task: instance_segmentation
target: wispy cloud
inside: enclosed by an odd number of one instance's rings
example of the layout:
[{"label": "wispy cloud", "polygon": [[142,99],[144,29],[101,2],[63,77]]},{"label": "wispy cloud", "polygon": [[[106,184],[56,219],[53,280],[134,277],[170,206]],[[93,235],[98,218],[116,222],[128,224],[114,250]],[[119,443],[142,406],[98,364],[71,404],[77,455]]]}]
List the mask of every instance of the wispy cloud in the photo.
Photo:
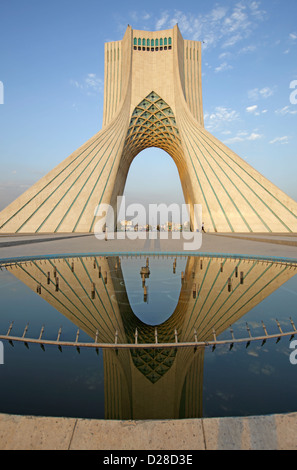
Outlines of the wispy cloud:
[{"label": "wispy cloud", "polygon": [[276,114],[284,116],[287,115],[295,115],[297,114],[297,110],[296,109],[292,109],[290,106],[286,106],[283,108],[275,111]]},{"label": "wispy cloud", "polygon": [[264,136],[262,135],[254,132],[250,134],[247,138],[247,140],[253,141],[261,139]]},{"label": "wispy cloud", "polygon": [[215,72],[217,73],[232,69],[233,67],[226,62],[223,62],[223,63],[219,65],[219,66],[215,68]]},{"label": "wispy cloud", "polygon": [[252,105],[254,106],[250,106],[246,108],[246,111],[251,114],[254,114],[259,115],[258,109],[258,105]]},{"label": "wispy cloud", "polygon": [[262,98],[266,99],[274,95],[276,88],[274,87],[265,86],[267,87],[259,88],[255,88],[251,90],[249,90],[248,95],[249,99],[254,100],[258,100]]},{"label": "wispy cloud", "polygon": [[156,28],[156,30],[161,30],[166,24],[170,17],[168,12],[163,12],[163,13],[159,19],[157,21],[155,26]]},{"label": "wispy cloud", "polygon": [[226,124],[230,124],[231,122],[238,121],[239,119],[239,113],[236,111],[229,108],[223,107],[216,107],[214,111],[215,112],[210,113],[206,112],[204,117],[205,119],[205,125],[208,130],[212,130],[218,129],[225,126]]},{"label": "wispy cloud", "polygon": [[287,136],[282,136],[284,137],[278,137],[274,139],[269,142],[271,144],[283,144],[281,145],[287,144],[289,143],[289,139],[291,139]]},{"label": "wispy cloud", "polygon": [[96,76],[96,74],[91,73],[86,77],[84,82],[87,89],[91,90],[95,92],[102,92],[104,88],[104,81],[100,78]]},{"label": "wispy cloud", "polygon": [[246,110],[247,113],[252,114],[256,116],[260,116],[261,114],[265,114],[269,111],[266,109],[260,110],[258,106],[259,105],[254,105],[247,107]]},{"label": "wispy cloud", "polygon": [[220,44],[222,48],[229,48],[250,36],[258,25],[265,18],[265,13],[260,7],[260,2],[255,1],[241,0],[236,3],[232,8],[218,5],[207,13],[203,14],[187,13],[180,10],[164,10],[156,20],[154,26],[156,30],[165,29],[170,29],[177,23],[183,35],[192,40],[201,40],[205,41],[204,47],[209,48],[214,47]]},{"label": "wispy cloud", "polygon": [[239,50],[239,54],[245,54],[253,52],[256,50],[256,46],[252,44],[249,45],[244,47]]},{"label": "wispy cloud", "polygon": [[79,89],[83,90],[87,92],[87,94],[102,93],[104,90],[104,81],[95,74],[93,73],[89,73],[82,81],[72,80],[70,80],[71,85],[72,85]]},{"label": "wispy cloud", "polygon": [[262,135],[255,131],[255,132],[250,133],[246,131],[240,131],[233,137],[229,138],[223,141],[227,145],[247,141],[255,141],[260,139],[263,138],[263,135]]}]

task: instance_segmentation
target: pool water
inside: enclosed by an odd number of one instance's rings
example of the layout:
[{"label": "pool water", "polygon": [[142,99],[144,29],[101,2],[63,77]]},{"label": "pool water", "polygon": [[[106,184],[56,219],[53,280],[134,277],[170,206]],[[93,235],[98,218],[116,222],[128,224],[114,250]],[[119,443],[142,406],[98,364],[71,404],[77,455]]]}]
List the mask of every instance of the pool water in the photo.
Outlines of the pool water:
[{"label": "pool water", "polygon": [[[270,334],[278,334],[277,319],[284,331],[292,331],[290,316],[297,326],[297,281],[295,265],[262,260],[185,256],[157,256],[132,256],[110,257],[99,256],[21,261],[8,265],[0,271],[0,334],[5,334],[13,320],[12,336],[22,336],[25,328],[29,323],[27,337],[38,338],[43,325],[45,339],[55,339],[62,327],[61,341],[74,341],[79,328],[79,341],[93,342],[97,334],[100,343],[114,343],[116,330],[119,343],[134,343],[136,329],[139,343],[155,342],[156,327],[160,343],[174,342],[176,329],[179,341],[193,342],[195,330],[200,342],[213,340],[213,330],[219,340],[231,338],[230,325],[236,338],[247,338],[247,322],[254,336],[263,335],[262,320]],[[261,342],[236,344],[230,351],[229,344],[217,346],[214,351],[210,346],[196,348],[127,350],[77,348],[49,346],[42,349],[40,345],[4,342],[4,365],[0,365],[0,413],[103,419],[176,419],[206,417],[243,416],[297,411],[297,367],[290,363],[290,342],[288,337],[278,342],[274,339],[269,340],[262,346]]]}]

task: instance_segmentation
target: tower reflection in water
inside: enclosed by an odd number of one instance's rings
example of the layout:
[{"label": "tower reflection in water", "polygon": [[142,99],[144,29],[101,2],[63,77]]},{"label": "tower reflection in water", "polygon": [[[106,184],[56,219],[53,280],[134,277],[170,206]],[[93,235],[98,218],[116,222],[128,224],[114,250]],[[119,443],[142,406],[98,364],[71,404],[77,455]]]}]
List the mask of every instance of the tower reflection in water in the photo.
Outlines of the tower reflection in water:
[{"label": "tower reflection in water", "polygon": [[[119,343],[134,343],[136,329],[139,343],[155,343],[155,325],[150,325],[139,319],[132,310],[127,291],[120,258],[99,256],[41,260],[18,264],[8,268],[15,276],[33,290],[91,338],[99,343],[114,343],[116,331]],[[168,319],[157,326],[158,340],[161,344],[175,342],[175,331],[178,331],[178,342],[193,342],[195,330],[199,341],[212,341],[214,329],[217,337],[296,274],[296,270],[290,266],[278,263],[239,259],[191,256],[186,259],[185,269],[181,274],[181,287],[176,307]],[[195,418],[202,417],[204,347],[164,349],[103,349],[104,367],[105,419],[164,419]],[[148,292],[146,284],[153,276],[147,259],[144,267],[135,276],[139,283],[139,290],[143,289],[143,301],[147,301]],[[172,258],[173,272],[176,272],[176,259]]]}]

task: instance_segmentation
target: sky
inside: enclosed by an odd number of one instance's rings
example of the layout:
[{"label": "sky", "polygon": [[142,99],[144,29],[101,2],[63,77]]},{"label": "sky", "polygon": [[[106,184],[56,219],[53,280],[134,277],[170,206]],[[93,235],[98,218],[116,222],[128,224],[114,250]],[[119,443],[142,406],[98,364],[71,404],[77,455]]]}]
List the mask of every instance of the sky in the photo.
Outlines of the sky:
[{"label": "sky", "polygon": [[[290,196],[297,201],[297,99],[297,26],[297,0],[262,0],[184,1],[158,2],[79,0],[0,0],[0,81],[3,85],[4,103],[0,105],[0,210],[51,170],[101,129],[103,113],[104,69],[104,43],[122,39],[128,24],[135,29],[152,31],[172,28],[177,22],[184,39],[203,41],[202,60],[202,76],[205,128]],[[136,157],[130,168],[125,193],[128,202],[147,202],[184,203],[176,166],[169,155],[159,149],[147,149]]]}]

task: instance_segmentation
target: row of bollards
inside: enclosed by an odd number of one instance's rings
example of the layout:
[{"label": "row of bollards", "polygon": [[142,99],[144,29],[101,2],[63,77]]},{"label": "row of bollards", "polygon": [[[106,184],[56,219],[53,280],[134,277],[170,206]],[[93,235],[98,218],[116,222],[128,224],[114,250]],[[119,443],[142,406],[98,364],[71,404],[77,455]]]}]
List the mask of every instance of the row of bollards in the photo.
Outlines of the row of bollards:
[{"label": "row of bollards", "polygon": [[[240,284],[243,285],[244,283],[244,273],[242,270],[239,274],[238,266],[236,266],[235,269],[234,273],[235,277],[236,278],[240,277]],[[228,292],[232,292],[232,277],[229,277],[227,282],[227,286]],[[196,298],[197,292],[196,288],[196,284],[194,284],[193,287],[193,298]],[[185,274],[183,270],[181,273],[181,283],[183,284],[185,281]],[[224,263],[221,263],[220,268],[220,272],[223,273],[224,271]],[[176,258],[173,265],[173,271],[175,274],[176,268]],[[203,262],[204,261],[200,260],[200,269],[203,269]],[[192,279],[195,279],[195,271],[192,271]]]},{"label": "row of bollards", "polygon": [[[144,301],[147,302],[148,295],[148,291],[147,287],[145,283],[146,278],[149,278],[150,273],[149,266],[149,257],[146,260],[146,266],[141,268],[142,285],[144,292]],[[55,280],[55,289],[58,293],[60,289],[59,282],[59,278],[57,275],[57,270],[55,266],[53,276]],[[240,275],[240,284],[244,284],[244,274],[242,271],[239,273],[237,265],[234,271],[235,279]],[[96,258],[94,258],[93,265],[94,269],[98,269],[98,273],[99,279],[103,277],[102,275],[101,266],[97,264]],[[92,283],[91,288],[91,298],[95,299],[96,294],[95,283]],[[227,283],[228,292],[232,292],[232,279],[230,276]],[[196,283],[193,286],[193,298],[195,299],[197,295]],[[49,271],[47,274],[47,284],[50,285],[51,281],[51,274]],[[173,272],[176,273],[177,258],[175,258],[173,264]],[[185,274],[183,270],[181,273],[181,282],[184,283],[185,281]],[[38,284],[36,290],[39,295],[41,295],[41,284]],[[75,268],[74,262],[72,260],[71,267],[71,271],[74,272]],[[107,285],[107,272],[104,272],[104,281]],[[224,263],[221,263],[220,270],[222,273],[224,270]],[[203,269],[203,260],[200,260],[200,269]],[[192,271],[192,279],[195,279],[195,271]],[[118,263],[116,263],[116,271],[118,268]],[[119,263],[120,265],[120,258]]]},{"label": "row of bollards", "polygon": [[[228,278],[228,292],[232,292],[232,278],[230,278],[232,277]],[[240,272],[240,285],[243,285],[244,283],[244,273],[242,272]],[[238,267],[236,267],[235,270],[235,277],[238,278]]]},{"label": "row of bollards", "polygon": [[[58,276],[56,267],[54,267],[53,275],[55,287],[55,291],[59,293],[60,287],[60,281]],[[103,278],[105,285],[106,284],[107,284],[108,277],[107,272],[106,270],[103,277],[102,274],[101,267],[99,264],[98,269],[98,274],[99,278]],[[94,281],[93,283],[92,281],[91,288],[91,298],[95,300],[95,294],[96,290]],[[42,293],[42,286],[40,282],[36,287],[36,291],[40,296]],[[48,271],[46,277],[47,275],[47,285],[51,285],[51,273],[52,272]],[[71,265],[71,270],[74,274],[75,270],[74,262],[72,262]],[[94,258],[94,269],[97,268],[96,258],[95,260]],[[116,264],[116,268],[117,270],[117,266]]]},{"label": "row of bollards", "polygon": [[[246,329],[248,333],[248,337],[240,338],[235,338],[234,332],[232,327],[230,325],[231,339],[226,339],[225,342],[217,339],[217,334],[216,329],[212,328],[213,341],[199,342],[198,335],[199,333],[195,327],[194,332],[194,344],[191,340],[188,345],[207,346],[213,346],[213,352],[218,345],[221,346],[227,343],[232,351],[234,344],[241,344],[246,343],[246,348],[248,348],[253,341],[262,341],[262,346],[264,346],[267,340],[274,338],[278,344],[282,337],[290,336],[290,342],[297,334],[297,330],[291,317],[290,319],[293,330],[285,333],[282,328],[279,321],[276,318],[276,323],[279,330],[278,334],[269,335],[263,321],[262,324],[264,335],[257,336],[253,336],[247,322],[246,325]],[[13,347],[13,341],[22,341],[27,348],[29,348],[28,344],[31,343],[39,344],[44,349],[44,345],[57,345],[61,352],[62,345],[73,346],[77,348],[92,347],[98,348],[99,330],[97,329],[94,343],[79,343],[80,331],[78,328],[74,341],[61,342],[62,327],[61,326],[58,332],[57,339],[52,341],[44,340],[43,337],[46,327],[42,326],[38,339],[29,339],[27,336],[29,322],[25,327],[23,335],[17,338],[10,336],[14,322],[11,322],[5,338],[3,336],[2,339],[8,340]],[[168,341],[167,346],[173,347],[178,346],[185,347],[188,343],[180,342],[177,328],[174,331],[174,342]],[[167,344],[160,342],[159,332],[157,327],[154,327],[154,342],[152,343],[161,347]],[[140,344],[139,339],[139,332],[136,327],[134,338],[136,345]],[[115,335],[114,346],[118,345],[119,332],[116,330]],[[120,346],[128,347],[132,345],[128,343]],[[113,345],[109,344],[107,345],[110,347]]]}]

